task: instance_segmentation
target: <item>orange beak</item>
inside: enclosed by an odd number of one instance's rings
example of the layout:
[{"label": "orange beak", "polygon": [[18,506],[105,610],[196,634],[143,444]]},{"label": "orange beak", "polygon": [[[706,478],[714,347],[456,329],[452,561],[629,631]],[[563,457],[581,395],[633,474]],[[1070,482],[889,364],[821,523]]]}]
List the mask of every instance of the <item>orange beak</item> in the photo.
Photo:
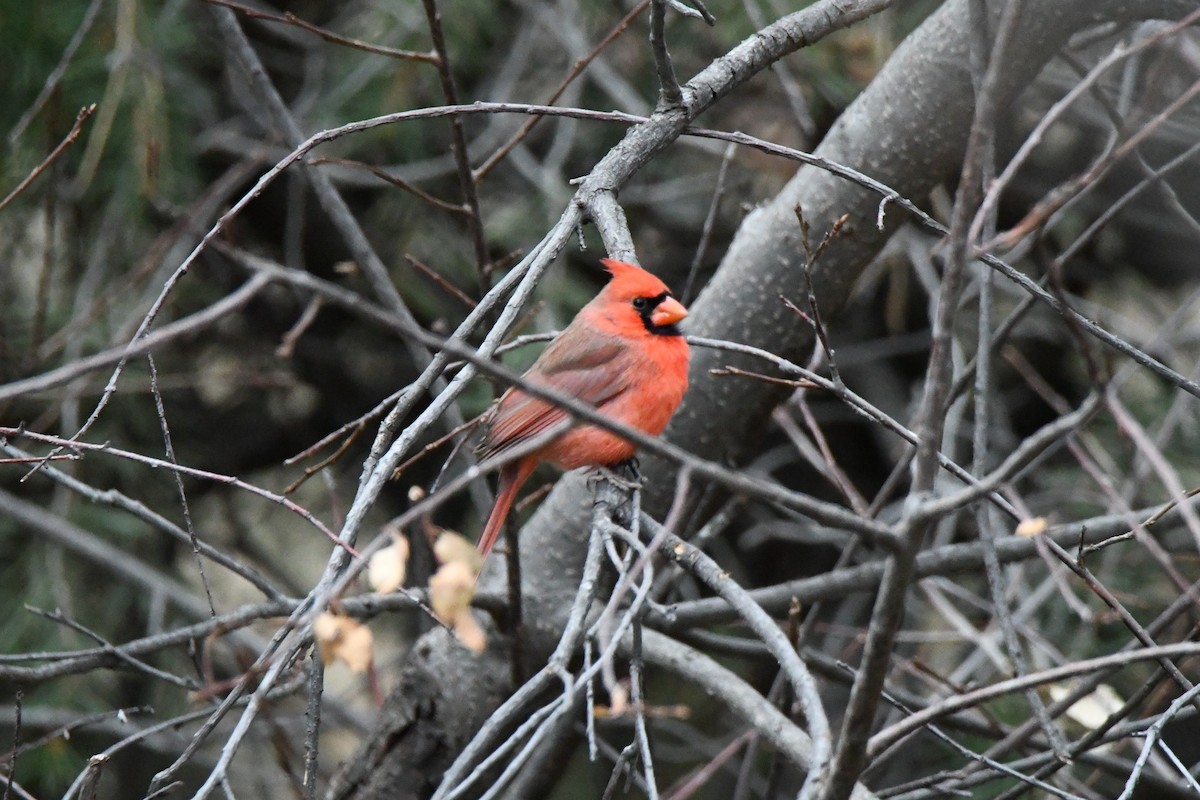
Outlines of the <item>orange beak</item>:
[{"label": "orange beak", "polygon": [[667,296],[663,301],[659,303],[650,316],[650,321],[657,326],[668,326],[679,322],[688,316],[688,311],[683,305],[671,296]]}]

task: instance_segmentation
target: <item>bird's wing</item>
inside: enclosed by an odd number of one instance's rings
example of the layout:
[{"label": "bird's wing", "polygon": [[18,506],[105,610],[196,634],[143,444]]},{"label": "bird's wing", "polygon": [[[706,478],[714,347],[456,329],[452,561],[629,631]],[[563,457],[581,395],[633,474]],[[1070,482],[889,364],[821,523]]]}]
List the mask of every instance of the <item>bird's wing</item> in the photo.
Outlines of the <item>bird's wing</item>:
[{"label": "bird's wing", "polygon": [[[597,407],[624,391],[629,383],[629,375],[622,363],[627,348],[621,341],[612,339],[578,338],[563,336],[553,342],[524,376],[526,380],[553,389]],[[528,394],[515,387],[503,396],[490,416],[487,431],[479,447],[480,456],[486,458],[503,452],[558,425],[565,425],[570,418],[569,414],[551,403]]]}]

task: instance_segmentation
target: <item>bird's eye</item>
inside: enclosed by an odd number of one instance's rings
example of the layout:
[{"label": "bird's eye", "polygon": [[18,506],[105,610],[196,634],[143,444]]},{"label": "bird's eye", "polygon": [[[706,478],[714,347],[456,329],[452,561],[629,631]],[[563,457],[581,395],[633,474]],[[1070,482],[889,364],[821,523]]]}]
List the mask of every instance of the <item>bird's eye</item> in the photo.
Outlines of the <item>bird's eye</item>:
[{"label": "bird's eye", "polygon": [[639,311],[645,310],[648,306],[649,302],[646,298],[642,297],[636,297],[632,302],[633,307]]}]

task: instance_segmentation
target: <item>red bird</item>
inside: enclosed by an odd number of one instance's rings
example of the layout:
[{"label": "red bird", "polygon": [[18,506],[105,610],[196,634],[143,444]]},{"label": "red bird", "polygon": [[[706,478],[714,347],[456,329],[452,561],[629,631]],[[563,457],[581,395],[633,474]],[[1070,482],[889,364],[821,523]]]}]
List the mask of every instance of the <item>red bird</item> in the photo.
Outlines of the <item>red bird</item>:
[{"label": "red bird", "polygon": [[[526,381],[552,388],[590,404],[607,417],[651,435],[660,435],[678,406],[688,385],[689,347],[676,326],[689,313],[658,278],[636,266],[611,259],[601,259],[612,278],[605,287],[550,344],[524,376]],[[636,448],[630,441],[594,425],[578,423],[533,452],[501,468],[496,501],[480,539],[479,549],[485,558],[493,546],[519,490],[540,462],[547,461],[567,470],[585,466],[614,465],[633,457]],[[571,419],[568,413],[513,386],[503,395],[486,420],[487,428],[479,449],[482,459],[495,457]]]}]

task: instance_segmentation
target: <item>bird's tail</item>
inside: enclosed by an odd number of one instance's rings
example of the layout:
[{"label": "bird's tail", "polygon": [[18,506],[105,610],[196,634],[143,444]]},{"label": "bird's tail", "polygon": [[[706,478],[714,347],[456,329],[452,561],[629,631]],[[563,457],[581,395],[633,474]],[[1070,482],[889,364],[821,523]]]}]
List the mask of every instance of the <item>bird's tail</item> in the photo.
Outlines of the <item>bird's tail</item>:
[{"label": "bird's tail", "polygon": [[535,459],[522,459],[505,466],[500,471],[496,500],[478,544],[478,548],[483,558],[487,558],[498,537],[519,490],[532,473],[537,464]]}]

